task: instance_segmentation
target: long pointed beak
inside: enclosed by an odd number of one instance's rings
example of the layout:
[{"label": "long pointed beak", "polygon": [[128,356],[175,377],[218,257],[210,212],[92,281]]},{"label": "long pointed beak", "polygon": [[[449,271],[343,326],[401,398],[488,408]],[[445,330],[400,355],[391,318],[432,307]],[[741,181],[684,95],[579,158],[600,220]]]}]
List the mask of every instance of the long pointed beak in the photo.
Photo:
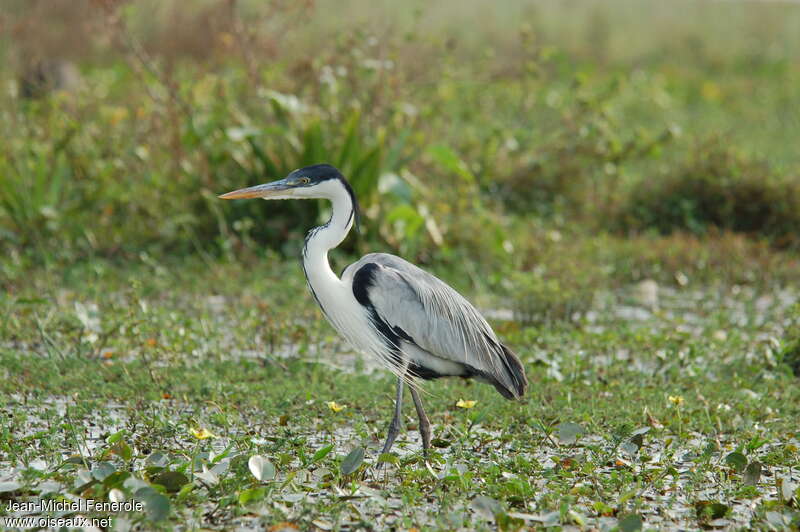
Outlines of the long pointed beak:
[{"label": "long pointed beak", "polygon": [[233,199],[262,198],[266,198],[280,194],[283,196],[291,195],[291,186],[287,184],[285,179],[278,181],[236,190],[218,196],[219,198],[228,200]]}]

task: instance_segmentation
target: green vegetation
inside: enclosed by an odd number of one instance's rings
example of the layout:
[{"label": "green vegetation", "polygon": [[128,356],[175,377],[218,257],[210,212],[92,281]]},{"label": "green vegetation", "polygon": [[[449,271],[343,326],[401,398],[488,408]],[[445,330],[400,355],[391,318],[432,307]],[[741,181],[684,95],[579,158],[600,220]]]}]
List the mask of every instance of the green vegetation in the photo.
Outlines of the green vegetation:
[{"label": "green vegetation", "polygon": [[[191,4],[156,1],[8,0],[0,40],[0,263],[0,517],[8,513],[6,501],[69,497],[142,500],[145,510],[118,515],[116,526],[212,528],[282,526],[290,528],[500,528],[577,526],[624,530],[671,527],[799,528],[798,413],[800,228],[800,7],[790,3],[652,2],[509,2],[491,11],[483,2],[402,5],[359,0],[301,5],[278,2],[203,0]],[[337,269],[366,251],[393,251],[433,271],[485,309],[502,337],[520,354],[532,383],[524,403],[508,403],[487,386],[455,380],[425,386],[437,449],[429,468],[422,460],[410,410],[396,454],[377,456],[390,411],[392,379],[341,344],[308,297],[296,258],[305,230],[327,218],[322,202],[220,202],[219,193],[285,176],[293,168],[322,161],[338,165],[353,183],[364,211],[363,225],[332,258]]]}]

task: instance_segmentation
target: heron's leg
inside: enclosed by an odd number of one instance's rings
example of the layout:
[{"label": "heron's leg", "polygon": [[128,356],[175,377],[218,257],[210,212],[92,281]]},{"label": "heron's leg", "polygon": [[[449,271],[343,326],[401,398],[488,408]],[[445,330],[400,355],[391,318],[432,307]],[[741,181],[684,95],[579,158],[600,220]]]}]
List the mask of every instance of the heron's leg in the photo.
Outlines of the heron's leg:
[{"label": "heron's leg", "polygon": [[402,420],[402,403],[404,383],[404,379],[403,375],[398,377],[394,416],[389,426],[387,438],[381,453],[388,453],[392,446],[400,431]]},{"label": "heron's leg", "polygon": [[426,459],[428,458],[431,439],[431,425],[425,411],[420,397],[416,387],[411,383],[409,387],[419,419],[419,430],[422,440],[423,448],[423,452]]}]

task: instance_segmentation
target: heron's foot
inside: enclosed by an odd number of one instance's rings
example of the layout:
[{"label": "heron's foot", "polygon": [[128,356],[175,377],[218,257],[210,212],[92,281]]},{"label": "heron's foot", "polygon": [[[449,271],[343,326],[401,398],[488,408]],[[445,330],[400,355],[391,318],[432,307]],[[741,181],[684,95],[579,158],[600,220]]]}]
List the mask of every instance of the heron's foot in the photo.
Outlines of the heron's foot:
[{"label": "heron's foot", "polygon": [[426,416],[424,419],[420,419],[419,430],[421,436],[423,449],[423,454],[427,462],[430,456],[431,440],[431,426]]},{"label": "heron's foot", "polygon": [[400,432],[401,428],[400,418],[396,416],[392,421],[389,426],[386,440],[382,449],[381,454],[385,454],[390,451],[396,439]]}]

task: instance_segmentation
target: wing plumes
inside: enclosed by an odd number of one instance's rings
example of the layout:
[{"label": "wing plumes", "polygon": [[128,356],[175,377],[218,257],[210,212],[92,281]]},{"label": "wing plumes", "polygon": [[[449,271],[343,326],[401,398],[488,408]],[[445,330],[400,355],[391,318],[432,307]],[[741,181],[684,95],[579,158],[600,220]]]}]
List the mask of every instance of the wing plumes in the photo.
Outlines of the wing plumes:
[{"label": "wing plumes", "polygon": [[[527,389],[527,379],[522,365],[517,355],[500,343],[491,327],[477,310],[462,296],[442,281],[434,277],[425,283],[415,283],[400,271],[400,276],[404,281],[417,295],[426,312],[443,317],[456,334],[458,349],[463,355],[461,362],[469,366],[477,367],[484,377],[489,377],[499,392],[508,399],[521,398]],[[446,336],[447,331],[441,331]]]},{"label": "wing plumes", "polygon": [[[353,280],[353,290],[357,300],[371,310],[373,321],[389,344],[399,346],[401,340],[410,340],[433,356],[464,365],[471,372],[477,374],[493,383],[506,398],[517,398],[524,395],[527,385],[524,369],[517,356],[500,343],[491,327],[476,309],[464,298],[441,280],[398,257],[385,254],[369,254],[359,261]],[[379,356],[396,374],[397,364],[383,356]],[[407,337],[398,336],[397,329]]]},{"label": "wing plumes", "polygon": [[503,352],[502,358],[505,369],[512,383],[512,388],[502,388],[499,384],[495,383],[495,387],[502,395],[508,399],[517,399],[523,397],[527,391],[528,383],[522,364],[516,354],[504,345],[500,344]]}]

